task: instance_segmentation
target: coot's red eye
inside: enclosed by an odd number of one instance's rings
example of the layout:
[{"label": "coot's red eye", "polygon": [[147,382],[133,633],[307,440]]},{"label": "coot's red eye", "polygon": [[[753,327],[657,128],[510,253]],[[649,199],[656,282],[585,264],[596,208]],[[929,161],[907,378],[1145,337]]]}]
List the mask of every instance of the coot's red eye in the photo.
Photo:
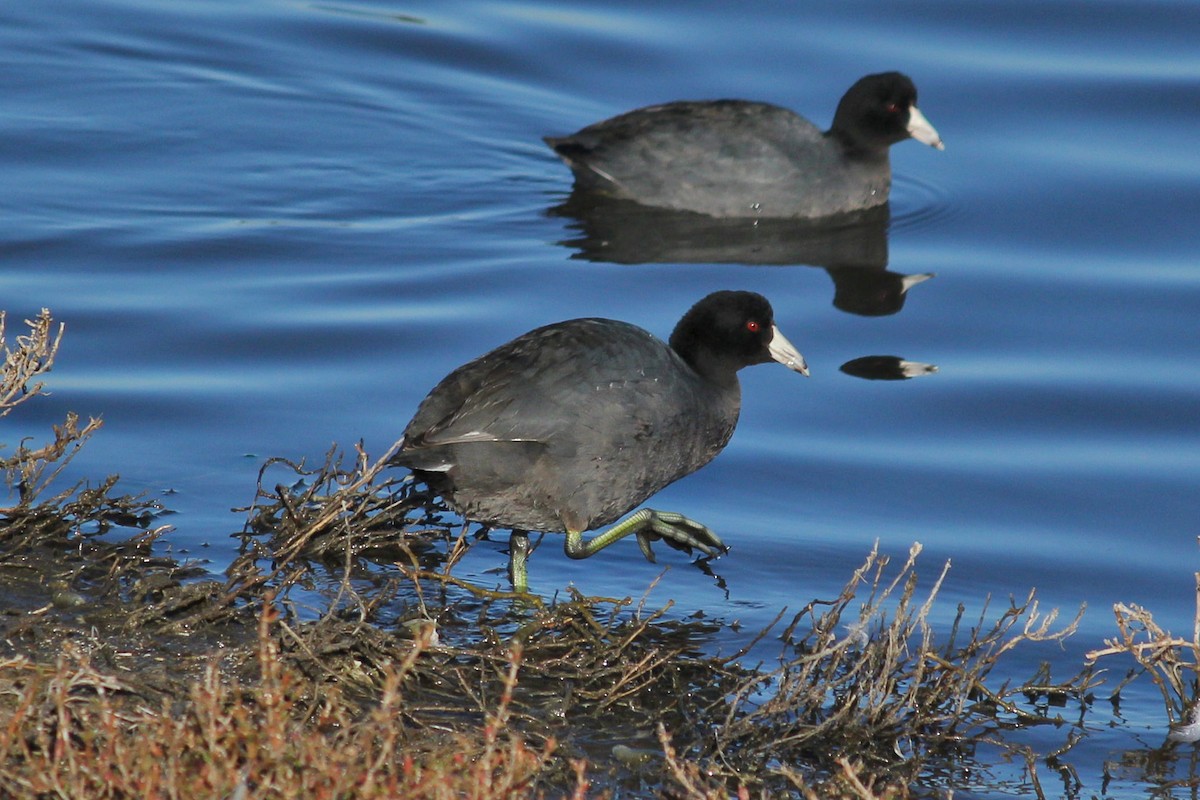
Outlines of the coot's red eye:
[{"label": "coot's red eye", "polygon": [[885,106],[885,110],[889,113],[894,114],[898,113],[902,110],[901,106],[897,103],[889,103]]},{"label": "coot's red eye", "polygon": [[757,333],[761,328],[760,323],[756,320],[749,320],[746,324],[747,330],[753,333]]}]

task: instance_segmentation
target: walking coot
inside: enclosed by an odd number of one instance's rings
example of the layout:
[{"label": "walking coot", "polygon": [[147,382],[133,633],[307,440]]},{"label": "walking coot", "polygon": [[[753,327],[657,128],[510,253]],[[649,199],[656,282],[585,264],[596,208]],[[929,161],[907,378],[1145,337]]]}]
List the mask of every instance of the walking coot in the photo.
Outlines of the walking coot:
[{"label": "walking coot", "polygon": [[592,318],[564,321],[533,330],[451,372],[425,399],[406,428],[395,463],[408,467],[466,519],[510,530],[510,576],[517,591],[527,590],[528,531],[566,532],[565,553],[572,558],[586,558],[624,536],[635,534],[644,555],[653,562],[650,541],[662,538],[680,549],[696,548],[711,556],[727,548],[707,527],[676,514],[644,509],[587,542],[582,533],[612,523],[665,486],[707,464],[729,442],[740,412],[740,387],[736,374],[742,367],[775,360],[807,376],[805,359],[775,327],[771,305],[760,294],[723,290],[706,296],[684,315],[666,344],[639,327],[620,321]]},{"label": "walking coot", "polygon": [[570,136],[544,139],[572,169],[580,186],[649,205],[722,217],[817,217],[872,208],[888,201],[891,181],[889,146],[910,137],[939,149],[945,149],[938,134],[917,108],[914,82],[899,72],[868,75],[854,84],[840,100],[831,128],[825,132],[790,110],[764,103],[737,100],[681,101],[634,110],[587,127]]}]

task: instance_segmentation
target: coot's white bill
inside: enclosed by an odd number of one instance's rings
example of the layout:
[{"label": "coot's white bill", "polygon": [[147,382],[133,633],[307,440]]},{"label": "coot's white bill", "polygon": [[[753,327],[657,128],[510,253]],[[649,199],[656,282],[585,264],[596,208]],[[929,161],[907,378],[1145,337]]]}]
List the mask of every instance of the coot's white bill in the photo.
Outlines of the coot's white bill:
[{"label": "coot's white bill", "polygon": [[777,326],[772,325],[772,338],[768,346],[768,352],[774,360],[793,370],[798,372],[807,377],[810,373],[804,357],[780,331]]},{"label": "coot's white bill", "polygon": [[910,118],[907,129],[915,140],[933,147],[939,150],[945,150],[944,145],[937,131],[914,104],[909,111]]}]

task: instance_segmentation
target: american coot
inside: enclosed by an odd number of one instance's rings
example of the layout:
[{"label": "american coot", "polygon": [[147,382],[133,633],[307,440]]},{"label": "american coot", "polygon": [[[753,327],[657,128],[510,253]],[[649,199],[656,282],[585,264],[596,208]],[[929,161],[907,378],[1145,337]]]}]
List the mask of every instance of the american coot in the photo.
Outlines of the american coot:
[{"label": "american coot", "polygon": [[564,321],[533,330],[453,371],[428,394],[406,429],[395,463],[409,467],[466,519],[510,530],[510,577],[516,590],[527,590],[528,531],[566,532],[565,553],[572,558],[585,558],[623,537],[634,533],[645,556],[654,561],[649,542],[662,538],[673,546],[714,555],[727,549],[707,527],[676,514],[644,509],[587,542],[581,534],[613,522],[665,486],[707,464],[729,442],[740,410],[739,368],[773,360],[808,376],[804,358],[775,327],[771,305],[760,294],[722,290],[703,298],[684,315],[666,344],[638,326],[619,321],[593,318]]},{"label": "american coot", "polygon": [[917,90],[907,75],[891,72],[863,77],[848,90],[839,103],[831,128],[826,133],[792,111],[769,104],[739,100],[681,101],[635,110],[587,127],[570,136],[544,139],[573,171],[580,186],[649,205],[725,217],[820,217],[878,206],[888,201],[891,179],[889,146],[910,137],[939,149],[945,149],[938,134],[916,107]]}]

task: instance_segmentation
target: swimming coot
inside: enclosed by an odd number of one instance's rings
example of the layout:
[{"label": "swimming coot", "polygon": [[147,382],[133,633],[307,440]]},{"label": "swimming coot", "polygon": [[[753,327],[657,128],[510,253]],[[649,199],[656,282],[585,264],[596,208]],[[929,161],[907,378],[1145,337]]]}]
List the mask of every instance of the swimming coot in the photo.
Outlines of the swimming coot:
[{"label": "swimming coot", "polygon": [[635,110],[587,127],[570,136],[544,139],[573,171],[579,186],[653,206],[723,217],[819,217],[875,207],[888,201],[891,181],[889,146],[910,137],[939,149],[945,149],[938,134],[916,107],[917,92],[912,80],[899,72],[868,75],[854,84],[840,100],[830,129],[825,132],[790,110],[764,103],[738,100],[682,101]]},{"label": "swimming coot", "polygon": [[707,527],[676,514],[644,509],[587,542],[581,534],[613,522],[665,486],[707,464],[729,442],[740,412],[740,386],[736,374],[742,367],[775,360],[807,376],[805,359],[775,327],[771,305],[760,294],[723,290],[706,296],[684,315],[666,344],[640,327],[616,320],[589,318],[559,322],[528,332],[448,374],[427,396],[406,428],[395,463],[408,467],[466,519],[510,530],[510,577],[517,591],[526,591],[527,531],[566,532],[565,553],[572,558],[585,558],[623,537],[634,533],[645,556],[653,562],[650,541],[662,538],[673,546],[714,555],[727,549]]}]

